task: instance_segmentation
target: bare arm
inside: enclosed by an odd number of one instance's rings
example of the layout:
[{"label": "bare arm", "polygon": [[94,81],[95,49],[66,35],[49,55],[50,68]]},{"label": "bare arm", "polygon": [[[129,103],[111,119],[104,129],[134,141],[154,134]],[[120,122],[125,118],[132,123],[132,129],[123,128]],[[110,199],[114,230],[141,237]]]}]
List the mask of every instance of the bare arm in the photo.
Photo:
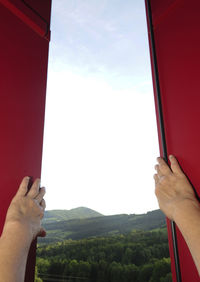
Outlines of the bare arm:
[{"label": "bare arm", "polygon": [[26,263],[29,250],[31,244],[33,240],[36,236],[45,236],[45,232],[41,226],[41,220],[44,214],[45,204],[43,197],[45,193],[44,187],[40,188],[40,180],[38,179],[34,182],[29,192],[27,190],[29,179],[28,177],[25,177],[22,182],[16,195],[13,199],[8,210],[4,227],[2,235],[0,239],[0,282],[20,282],[24,281]]},{"label": "bare arm", "polygon": [[158,163],[155,167],[157,174],[154,175],[155,183],[155,193],[157,197],[160,208],[166,215],[171,220],[175,221],[181,232],[189,248],[197,269],[200,275],[200,205],[196,198],[192,187],[187,178],[182,171],[175,157],[174,156],[170,156],[171,167],[168,166],[162,158],[158,158]]}]

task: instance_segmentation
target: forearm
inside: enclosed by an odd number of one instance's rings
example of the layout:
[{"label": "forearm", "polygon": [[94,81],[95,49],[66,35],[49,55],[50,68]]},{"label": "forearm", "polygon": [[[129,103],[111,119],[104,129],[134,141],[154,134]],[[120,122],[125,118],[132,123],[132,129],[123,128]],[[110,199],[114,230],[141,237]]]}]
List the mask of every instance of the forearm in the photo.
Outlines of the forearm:
[{"label": "forearm", "polygon": [[25,270],[27,258],[31,242],[29,234],[27,233],[27,229],[25,229],[19,224],[10,224],[5,226],[2,235],[0,239],[0,282],[23,282],[24,280]]},{"label": "forearm", "polygon": [[186,203],[176,214],[174,218],[175,221],[185,240],[189,248],[194,261],[200,276],[200,207],[199,203],[196,202],[195,204]]}]

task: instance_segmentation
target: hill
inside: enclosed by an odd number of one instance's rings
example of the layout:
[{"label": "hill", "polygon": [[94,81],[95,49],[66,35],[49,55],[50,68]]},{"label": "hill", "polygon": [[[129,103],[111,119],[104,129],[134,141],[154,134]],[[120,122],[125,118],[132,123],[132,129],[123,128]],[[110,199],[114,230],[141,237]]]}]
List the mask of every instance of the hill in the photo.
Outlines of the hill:
[{"label": "hill", "polygon": [[78,207],[80,208],[76,208],[68,210],[51,210],[45,211],[45,214],[43,219],[43,223],[53,223],[61,221],[65,221],[80,218],[78,219],[90,218],[94,217],[103,216],[103,215],[91,209],[84,207]]},{"label": "hill", "polygon": [[118,234],[125,234],[134,230],[150,230],[166,226],[166,222],[164,214],[160,210],[156,210],[147,213],[138,215],[134,214],[130,215],[125,214],[109,216],[102,216],[87,218],[80,218],[68,220],[64,220],[56,221],[52,222],[44,221],[43,225],[47,231],[47,238],[38,239],[39,243],[51,243],[65,240],[70,239],[76,240],[86,238],[101,236],[108,236]]}]

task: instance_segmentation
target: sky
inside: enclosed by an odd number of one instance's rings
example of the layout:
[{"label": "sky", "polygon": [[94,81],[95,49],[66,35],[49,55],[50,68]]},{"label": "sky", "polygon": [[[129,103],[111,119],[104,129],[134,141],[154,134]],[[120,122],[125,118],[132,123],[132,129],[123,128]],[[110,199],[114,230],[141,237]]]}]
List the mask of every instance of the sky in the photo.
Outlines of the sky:
[{"label": "sky", "polygon": [[70,209],[82,206],[93,209],[105,215],[126,213],[131,214],[143,213],[159,208],[154,193],[154,182],[153,177],[156,158],[159,154],[152,84],[146,20],[144,1],[138,0],[83,0],[53,0],[51,24],[51,41],[50,46],[44,136],[41,184],[46,187],[47,193],[45,197],[48,209]]}]

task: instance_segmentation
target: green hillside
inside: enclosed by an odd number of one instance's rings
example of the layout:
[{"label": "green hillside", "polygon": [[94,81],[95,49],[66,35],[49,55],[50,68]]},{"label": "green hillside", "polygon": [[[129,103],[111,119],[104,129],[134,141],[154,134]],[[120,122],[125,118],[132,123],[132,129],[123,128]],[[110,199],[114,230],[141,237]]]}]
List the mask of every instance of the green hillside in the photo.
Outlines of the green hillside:
[{"label": "green hillside", "polygon": [[165,217],[160,210],[155,210],[145,214],[135,215],[136,214],[129,215],[125,214],[109,216],[102,216],[87,218],[82,218],[66,220],[63,220],[51,222],[49,217],[49,223],[46,219],[43,224],[47,232],[46,238],[39,238],[38,241],[43,244],[52,243],[69,239],[76,240],[93,237],[100,236],[104,236],[120,234],[125,234],[134,230],[150,230],[166,226],[166,222]]},{"label": "green hillside", "polygon": [[171,282],[172,278],[170,268],[170,263],[167,234],[166,221],[164,214],[159,210],[155,210],[147,213],[138,215],[134,214],[130,215],[125,214],[109,216],[100,216],[88,218],[79,218],[67,220],[62,220],[59,211],[49,214],[49,222],[46,220],[43,225],[47,231],[47,237],[38,239],[37,258],[37,277],[36,281],[51,282],[67,281],[72,282],[153,282]]},{"label": "green hillside", "polygon": [[38,276],[45,282],[57,282],[61,281],[76,282],[161,282],[172,282],[168,244],[167,233],[166,228],[159,228],[154,231],[137,231],[131,232],[125,235],[116,235],[103,237],[99,237],[79,240],[68,240],[45,246],[39,245],[37,251],[37,264]]},{"label": "green hillside", "polygon": [[103,215],[91,209],[84,207],[78,207],[80,208],[76,208],[69,210],[51,210],[45,211],[44,220],[43,218],[43,223],[48,223],[53,222],[64,221],[74,219],[80,218],[79,219],[96,217],[101,216]]}]

